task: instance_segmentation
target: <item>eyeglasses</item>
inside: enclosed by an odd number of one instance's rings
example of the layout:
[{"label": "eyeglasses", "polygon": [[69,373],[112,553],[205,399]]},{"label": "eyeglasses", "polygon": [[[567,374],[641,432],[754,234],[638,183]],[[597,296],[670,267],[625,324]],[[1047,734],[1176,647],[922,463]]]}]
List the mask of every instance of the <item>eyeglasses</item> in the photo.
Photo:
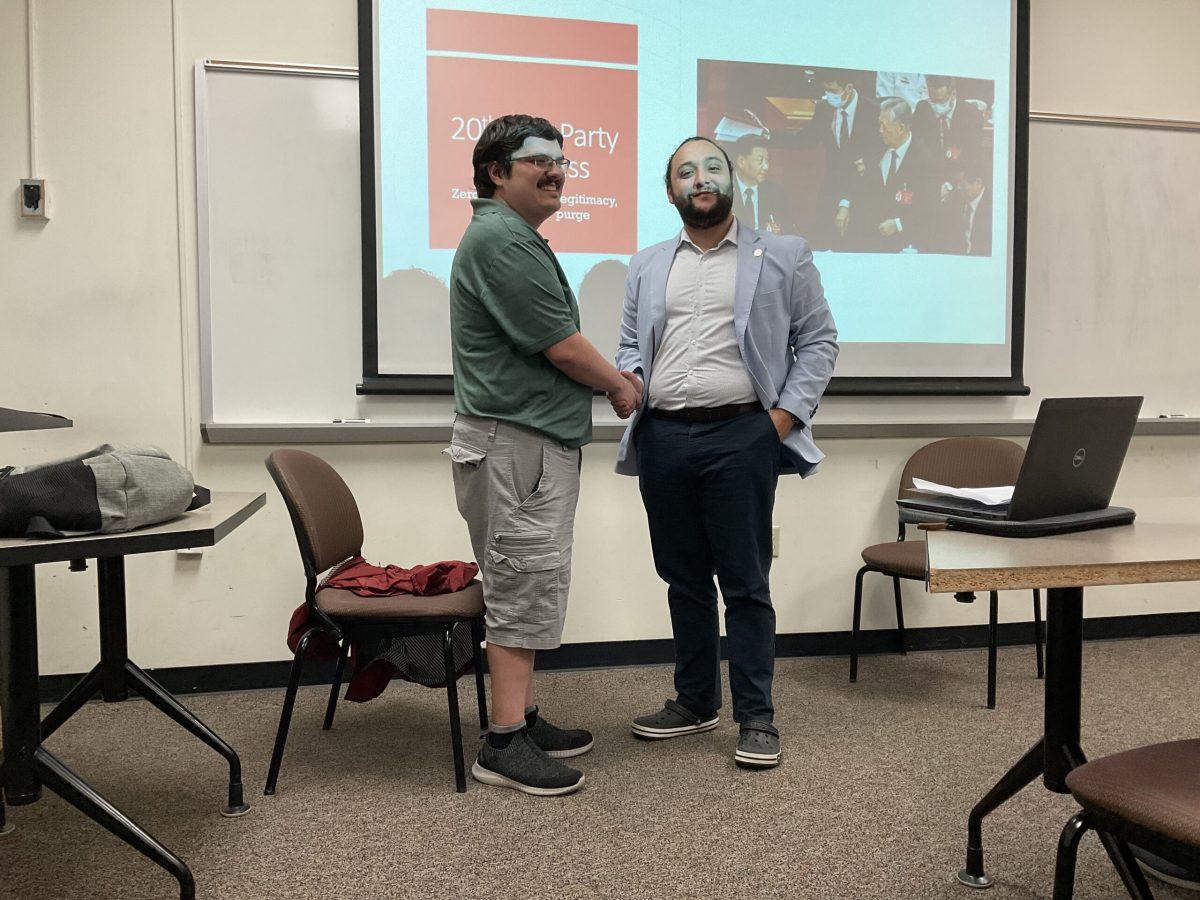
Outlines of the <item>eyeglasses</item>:
[{"label": "eyeglasses", "polygon": [[524,161],[530,163],[540,170],[547,171],[551,170],[553,167],[558,166],[565,170],[569,168],[571,161],[562,157],[554,158],[547,155],[538,154],[534,155],[518,157],[509,157],[510,162]]}]

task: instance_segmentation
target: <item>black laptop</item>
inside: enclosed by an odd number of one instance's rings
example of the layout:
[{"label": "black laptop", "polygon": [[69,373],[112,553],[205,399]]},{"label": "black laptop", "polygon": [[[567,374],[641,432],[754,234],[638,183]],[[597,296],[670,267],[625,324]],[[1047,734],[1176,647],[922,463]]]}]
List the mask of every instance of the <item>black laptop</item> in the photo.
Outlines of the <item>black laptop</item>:
[{"label": "black laptop", "polygon": [[[896,501],[904,509],[933,513],[935,518],[946,517],[952,527],[970,528],[972,521],[991,533],[1045,534],[1133,522],[1134,511],[1109,505],[1136,423],[1143,397],[1054,398],[1042,400],[1010,503],[991,506],[959,498],[919,494]],[[1036,523],[1041,527],[1021,529],[1001,523]]]}]

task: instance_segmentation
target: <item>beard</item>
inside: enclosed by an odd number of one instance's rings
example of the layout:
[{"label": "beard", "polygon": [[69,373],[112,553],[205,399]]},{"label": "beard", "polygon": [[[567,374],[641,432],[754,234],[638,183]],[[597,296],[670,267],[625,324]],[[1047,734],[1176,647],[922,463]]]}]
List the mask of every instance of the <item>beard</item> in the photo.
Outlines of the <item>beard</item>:
[{"label": "beard", "polygon": [[679,213],[684,224],[694,228],[703,229],[712,227],[724,221],[731,212],[733,201],[732,195],[721,192],[716,192],[716,199],[711,208],[706,211],[697,208],[690,197],[682,201],[676,200],[674,204]]}]

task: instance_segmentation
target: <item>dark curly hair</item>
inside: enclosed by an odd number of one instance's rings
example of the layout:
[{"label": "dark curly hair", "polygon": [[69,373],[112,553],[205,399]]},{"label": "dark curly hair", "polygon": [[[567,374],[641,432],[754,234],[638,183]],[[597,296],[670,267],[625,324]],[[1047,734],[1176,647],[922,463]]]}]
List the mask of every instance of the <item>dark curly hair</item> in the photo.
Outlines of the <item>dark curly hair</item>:
[{"label": "dark curly hair", "polygon": [[528,137],[541,138],[563,144],[562,133],[546,119],[522,114],[510,114],[493,118],[484,129],[473,151],[472,162],[474,169],[473,180],[479,197],[490,198],[495,194],[495,185],[487,170],[491,163],[499,164],[501,173],[507,175],[511,170],[510,155],[517,151]]}]

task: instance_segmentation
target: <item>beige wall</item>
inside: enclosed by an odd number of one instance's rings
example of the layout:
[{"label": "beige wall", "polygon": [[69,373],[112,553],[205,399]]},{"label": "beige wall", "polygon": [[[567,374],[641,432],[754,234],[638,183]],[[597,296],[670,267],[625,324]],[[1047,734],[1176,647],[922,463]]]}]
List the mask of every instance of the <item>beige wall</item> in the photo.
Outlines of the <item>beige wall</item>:
[{"label": "beige wall", "polygon": [[[202,446],[198,441],[195,357],[196,255],[191,67],[200,58],[254,59],[341,65],[356,64],[354,0],[107,0],[103,3],[34,0],[38,175],[49,180],[52,222],[33,226],[16,219],[16,182],[29,171],[24,1],[0,0],[0,211],[0,326],[1,404],[70,414],[74,430],[0,435],[0,462],[23,462],[53,457],[104,441],[155,443],[193,464],[201,481],[216,489],[266,491],[269,507],[199,560],[160,554],[129,559],[131,653],[144,666],[183,666],[285,658],[283,636],[289,612],[302,598],[303,581],[289,523],[262,465],[265,447]],[[781,632],[847,629],[858,549],[894,536],[894,494],[901,465],[922,440],[826,441],[827,461],[813,480],[784,479],[776,502],[784,549],[772,577]],[[1195,95],[1179,109],[1143,107],[1144,88],[1125,94],[1132,65],[1092,65],[1081,45],[1108,56],[1113,36],[1143,35],[1133,53],[1153,65],[1161,49],[1179,63],[1170,80],[1177,86],[1200,84],[1199,65],[1174,36],[1196,31],[1195,3],[1158,3],[1152,40],[1126,3],[1035,2],[1032,107],[1077,112],[1196,115]],[[574,585],[566,641],[665,638],[669,629],[662,587],[654,575],[635,481],[610,474],[616,445],[600,443],[587,450],[577,535]],[[371,558],[407,564],[470,554],[438,445],[318,447],[342,473],[359,498],[368,533],[366,552]],[[94,574],[70,574],[64,564],[39,567],[41,666],[45,674],[88,669],[97,657]],[[1200,497],[1200,472],[1193,462],[1200,438],[1136,438],[1118,489],[1119,499],[1149,516],[1173,496]],[[1077,323],[1055,302],[1055,236],[1036,207],[1031,214],[1028,378],[1065,383],[1054,362],[1054,343],[1070,339]],[[1089,591],[1090,614],[1110,615],[1199,609],[1192,585]],[[980,623],[987,614],[908,586],[910,626]],[[1007,417],[1020,402],[1001,399],[963,404],[938,399],[895,403],[903,416],[918,418],[923,408]],[[1167,351],[1153,377],[1173,380],[1181,404],[1194,397],[1195,362]],[[888,586],[879,577],[869,584],[866,627],[890,626]],[[831,401],[822,414],[845,420],[892,400]],[[1002,614],[1011,619],[1027,616],[1028,595],[1009,595]],[[1114,331],[1107,353],[1120,353],[1122,332]],[[1132,388],[1114,366],[1113,389]]]}]

